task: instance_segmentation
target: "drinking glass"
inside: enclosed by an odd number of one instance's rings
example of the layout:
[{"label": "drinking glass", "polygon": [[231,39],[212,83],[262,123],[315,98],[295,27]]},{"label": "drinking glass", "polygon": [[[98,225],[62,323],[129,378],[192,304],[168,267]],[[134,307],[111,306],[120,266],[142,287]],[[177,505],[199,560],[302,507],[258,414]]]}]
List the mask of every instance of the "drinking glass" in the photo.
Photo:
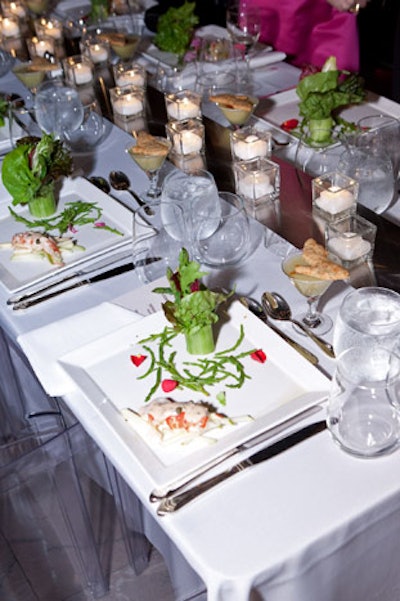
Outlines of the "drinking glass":
[{"label": "drinking glass", "polygon": [[66,130],[63,134],[68,145],[75,154],[80,153],[85,153],[93,151],[97,145],[101,143],[105,134],[106,126],[99,107],[98,102],[95,100],[83,106],[84,113],[83,120],[77,129],[70,131]]},{"label": "drinking glass", "polygon": [[210,94],[209,99],[210,101],[215,103],[234,130],[238,129],[247,123],[254,111],[258,103],[258,98],[249,95],[233,93],[231,89],[217,89]]},{"label": "drinking glass", "polygon": [[348,348],[356,346],[360,347],[368,347],[381,346],[400,354],[400,294],[392,290],[380,287],[364,287],[350,292],[344,299],[340,307],[335,324],[333,339],[334,350],[337,356]]},{"label": "drinking glass", "polygon": [[[186,246],[190,254],[194,256],[195,241],[200,239],[196,232],[201,226],[202,236],[209,237],[216,231],[220,223],[221,211],[217,188],[214,178],[210,172],[200,169],[186,173],[179,170],[174,170],[167,175],[163,183],[161,196],[162,212],[168,224],[167,229],[172,238],[182,242],[182,246]],[[174,221],[169,215],[170,207],[176,204],[182,207],[182,219]]]},{"label": "drinking glass", "polygon": [[11,145],[14,148],[18,139],[25,136],[42,137],[42,132],[36,120],[34,109],[25,105],[25,103],[21,103],[21,99],[10,101],[8,108],[8,115],[9,133]]},{"label": "drinking glass", "polygon": [[358,145],[362,147],[364,143],[373,144],[388,154],[392,162],[395,179],[398,179],[400,167],[400,121],[394,117],[388,115],[381,114],[377,115],[371,115],[364,117],[357,122],[360,132],[357,137]]},{"label": "drinking glass", "polygon": [[174,270],[178,264],[179,253],[182,247],[181,241],[171,237],[170,232],[173,228],[174,223],[183,223],[183,209],[176,203],[170,204],[168,213],[162,213],[162,206],[160,201],[156,201],[138,208],[133,214],[133,261],[137,275],[142,283],[146,284],[164,276],[168,267]]},{"label": "drinking glass", "polygon": [[35,61],[29,61],[18,64],[11,70],[17,78],[25,87],[29,89],[32,94],[36,94],[37,88],[41,85],[45,78],[46,74],[46,69],[43,64],[41,64]]},{"label": "drinking glass", "polygon": [[246,257],[250,244],[249,224],[243,200],[240,196],[230,192],[219,192],[218,199],[220,218],[218,223],[214,214],[207,213],[195,215],[197,226],[193,228],[195,240],[194,245],[194,254],[202,264],[216,268],[238,263]]},{"label": "drinking glass", "polygon": [[249,7],[244,1],[239,4],[235,3],[228,6],[226,14],[226,26],[229,33],[234,44],[243,48],[243,57],[247,59],[248,55],[251,53],[259,39],[261,30],[261,20],[259,8],[253,6]]},{"label": "drinking glass", "polygon": [[54,133],[59,139],[65,139],[65,134],[74,131],[80,127],[84,117],[84,109],[77,90],[73,88],[65,86],[62,82],[56,81],[52,82],[44,82],[38,89],[35,98],[34,107],[37,121],[42,130],[48,133]]},{"label": "drinking glass", "polygon": [[209,35],[201,38],[197,66],[197,88],[202,90],[203,93],[213,89],[217,86],[233,85],[235,78],[235,72],[236,68],[234,51],[232,43],[229,38]]},{"label": "drinking glass", "polygon": [[144,198],[149,202],[153,199],[158,198],[161,194],[161,189],[158,184],[159,173],[164,162],[171,148],[171,143],[165,137],[151,136],[152,141],[150,145],[138,144],[136,139],[127,145],[126,150],[131,158],[146,174],[150,182],[149,187],[144,194]]},{"label": "drinking glass", "polygon": [[374,457],[392,451],[398,447],[400,431],[400,357],[389,350],[381,347],[358,346],[349,348],[338,357],[329,395],[327,423],[333,437],[343,450],[361,457]]},{"label": "drinking glass", "polygon": [[295,153],[295,161],[296,167],[302,171],[311,175],[314,177],[336,171],[338,162],[343,150],[341,137],[337,132],[333,131],[327,134],[327,130],[323,129],[313,129],[312,131],[306,127],[297,142]]},{"label": "drinking glass", "polygon": [[284,272],[290,279],[292,283],[300,293],[307,299],[308,307],[307,311],[295,316],[295,319],[302,322],[316,334],[323,334],[329,331],[332,327],[332,321],[329,316],[323,314],[317,310],[317,305],[320,298],[326,291],[333,281],[329,280],[325,280],[310,276],[296,273],[294,270],[296,266],[306,264],[302,252],[293,252],[286,257],[282,263],[282,268]]},{"label": "drinking glass", "polygon": [[388,209],[393,200],[395,192],[395,182],[392,163],[388,155],[381,149],[376,148],[372,145],[361,147],[350,147],[341,154],[337,167],[337,170],[357,180],[359,184],[358,202],[379,214]]}]

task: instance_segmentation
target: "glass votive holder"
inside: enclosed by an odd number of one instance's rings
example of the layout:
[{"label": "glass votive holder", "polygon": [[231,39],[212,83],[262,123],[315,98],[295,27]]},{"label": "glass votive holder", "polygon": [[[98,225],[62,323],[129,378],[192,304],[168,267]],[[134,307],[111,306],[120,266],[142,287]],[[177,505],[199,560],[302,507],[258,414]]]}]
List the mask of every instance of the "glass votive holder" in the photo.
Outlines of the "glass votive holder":
[{"label": "glass votive holder", "polygon": [[94,76],[94,67],[92,62],[86,57],[82,55],[77,55],[65,58],[63,64],[64,74],[66,82],[73,86],[78,87],[92,84]]},{"label": "glass votive holder", "polygon": [[36,57],[40,57],[41,58],[55,55],[55,42],[53,38],[45,36],[33,36],[32,38],[27,40],[27,45],[29,54],[32,59]]},{"label": "glass votive holder", "polygon": [[358,181],[346,175],[339,172],[334,172],[322,175],[312,180],[312,196],[313,210],[318,216],[327,221],[336,220],[356,212],[359,187]]},{"label": "glass votive holder", "polygon": [[201,119],[201,96],[194,92],[187,90],[180,90],[182,91],[167,93],[165,95],[165,101],[167,114],[169,121],[182,121],[190,119]]},{"label": "glass votive holder", "polygon": [[270,132],[266,131],[260,131],[251,126],[246,126],[230,132],[230,142],[232,158],[235,161],[251,160],[257,158],[267,158],[271,156],[272,146],[272,137]]},{"label": "glass votive holder", "polygon": [[357,214],[353,214],[328,224],[325,232],[326,240],[326,247],[330,253],[336,256],[339,261],[344,267],[348,269],[371,259],[373,255],[374,250],[377,227],[373,224]]},{"label": "glass votive holder", "polygon": [[21,20],[25,19],[27,15],[27,10],[25,4],[20,0],[1,0],[1,9],[3,16],[8,17],[15,17]]},{"label": "glass votive holder", "polygon": [[62,41],[63,33],[63,24],[58,19],[42,17],[36,20],[34,24],[36,33],[38,37],[43,37],[43,36],[52,38],[58,42]]},{"label": "glass votive holder", "polygon": [[177,155],[187,157],[197,155],[204,152],[204,126],[201,120],[197,119],[190,119],[183,121],[174,121],[166,124],[166,130],[167,136],[171,143],[171,152]]},{"label": "glass votive holder", "polygon": [[236,192],[244,198],[247,211],[254,216],[256,210],[259,206],[273,202],[279,197],[280,183],[280,172],[279,165],[265,158],[258,158],[248,161],[239,161],[233,164]]},{"label": "glass votive holder", "polygon": [[117,86],[110,89],[110,98],[114,116],[121,120],[127,121],[136,119],[139,117],[144,116],[145,110],[145,97],[143,88],[140,88],[136,86],[129,85],[127,86]]},{"label": "glass votive holder", "polygon": [[14,16],[4,16],[0,18],[0,33],[1,37],[6,39],[17,38],[21,35],[21,31],[18,17]]},{"label": "glass votive holder", "polygon": [[127,85],[133,85],[137,87],[144,88],[146,87],[147,75],[145,68],[140,63],[120,61],[115,65],[113,65],[113,72],[115,84],[116,86],[121,87]]},{"label": "glass votive holder", "polygon": [[87,39],[81,43],[81,50],[82,54],[88,58],[95,66],[103,65],[108,63],[110,56],[110,47],[108,41],[102,41],[94,39]]}]

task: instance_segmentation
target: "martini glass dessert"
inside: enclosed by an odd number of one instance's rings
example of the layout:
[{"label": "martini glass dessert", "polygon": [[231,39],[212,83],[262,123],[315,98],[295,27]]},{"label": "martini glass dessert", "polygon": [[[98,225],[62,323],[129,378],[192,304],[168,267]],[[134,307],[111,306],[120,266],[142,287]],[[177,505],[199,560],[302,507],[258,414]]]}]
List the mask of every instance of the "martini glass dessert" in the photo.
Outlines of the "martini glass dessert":
[{"label": "martini glass dessert", "polygon": [[214,93],[210,95],[209,99],[217,105],[225,117],[233,127],[235,129],[237,129],[245,124],[253,113],[258,103],[258,99],[248,95],[231,93],[229,92],[224,92],[220,93]]},{"label": "martini glass dessert", "polygon": [[317,310],[318,301],[331,285],[333,281],[347,279],[350,273],[344,268],[328,259],[328,254],[324,247],[316,243],[314,239],[308,239],[305,244],[302,251],[291,253],[282,261],[282,268],[284,272],[290,279],[292,283],[300,293],[300,294],[307,298],[308,308],[306,312],[296,316],[295,319],[301,322],[317,334],[323,334],[329,331],[332,326],[332,320],[328,316],[323,314]]},{"label": "martini glass dessert", "polygon": [[43,81],[50,66],[54,69],[54,65],[45,60],[36,59],[31,61],[21,63],[14,67],[12,71],[17,78],[30,90],[32,94],[36,94],[37,88]]},{"label": "martini glass dessert", "polygon": [[128,145],[126,150],[131,157],[146,174],[150,181],[150,185],[144,196],[149,201],[159,197],[161,194],[161,189],[158,185],[158,180],[159,172],[171,148],[171,143],[166,138],[155,136],[143,131],[137,133],[135,142]]}]

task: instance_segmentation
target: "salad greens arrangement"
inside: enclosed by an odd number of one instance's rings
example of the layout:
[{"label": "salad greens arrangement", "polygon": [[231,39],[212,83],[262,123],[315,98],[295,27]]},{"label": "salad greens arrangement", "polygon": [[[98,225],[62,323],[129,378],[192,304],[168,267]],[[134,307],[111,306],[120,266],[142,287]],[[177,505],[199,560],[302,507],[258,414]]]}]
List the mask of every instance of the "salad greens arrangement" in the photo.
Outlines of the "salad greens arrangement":
[{"label": "salad greens arrangement", "polygon": [[175,273],[168,267],[167,276],[170,287],[157,287],[153,292],[173,295],[173,300],[169,300],[162,304],[166,319],[173,324],[174,331],[184,333],[188,352],[192,354],[207,354],[212,352],[215,347],[212,325],[216,323],[219,318],[216,312],[217,307],[231,295],[211,291],[200,282],[200,278],[207,274],[200,271],[200,265],[195,261],[191,261],[187,250],[183,247],[180,252],[178,269]]},{"label": "salad greens arrangement", "polygon": [[0,96],[0,127],[3,127],[5,124],[5,118],[7,114],[8,108],[8,101],[2,96]]},{"label": "salad greens arrangement", "polygon": [[[55,213],[54,182],[62,176],[70,175],[72,171],[72,157],[61,141],[56,139],[53,134],[43,133],[42,138],[26,137],[19,139],[16,147],[5,156],[2,166],[2,180],[5,187],[13,198],[12,205],[27,204],[32,214],[39,217],[45,217]],[[40,205],[35,204],[35,210],[32,210],[34,201],[40,199]]]},{"label": "salad greens arrangement", "polygon": [[177,8],[171,7],[162,15],[158,19],[157,31],[154,42],[159,49],[177,54],[181,59],[189,47],[192,37],[193,30],[199,21],[198,17],[194,14],[195,7],[195,3],[185,0],[184,4]]},{"label": "salad greens arrangement", "polygon": [[297,86],[296,91],[300,99],[299,108],[299,113],[303,118],[301,128],[308,126],[310,130],[310,140],[319,143],[329,142],[333,127],[338,123],[344,126],[349,126],[349,123],[335,114],[336,110],[346,105],[362,103],[366,95],[361,77],[357,74],[337,69],[336,57],[331,56],[326,61],[321,71],[303,76]]}]

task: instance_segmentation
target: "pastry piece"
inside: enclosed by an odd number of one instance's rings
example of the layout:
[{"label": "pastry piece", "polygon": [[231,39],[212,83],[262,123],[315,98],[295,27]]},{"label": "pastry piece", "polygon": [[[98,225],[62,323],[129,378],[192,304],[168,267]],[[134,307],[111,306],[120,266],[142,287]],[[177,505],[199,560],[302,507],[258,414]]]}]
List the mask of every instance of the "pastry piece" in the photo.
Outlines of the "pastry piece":
[{"label": "pastry piece", "polygon": [[303,255],[304,264],[298,264],[294,269],[295,273],[316,278],[316,279],[329,281],[346,279],[350,276],[348,270],[329,259],[327,250],[321,245],[311,238],[304,243],[302,257]]},{"label": "pastry piece", "polygon": [[142,131],[136,135],[137,144],[130,149],[131,154],[144,154],[154,156],[164,156],[168,154],[169,148],[167,141],[164,142],[146,132]]},{"label": "pastry piece", "polygon": [[245,110],[252,110],[253,106],[253,102],[248,96],[244,95],[237,95],[225,93],[210,96],[210,100],[223,106],[228,109]]}]

